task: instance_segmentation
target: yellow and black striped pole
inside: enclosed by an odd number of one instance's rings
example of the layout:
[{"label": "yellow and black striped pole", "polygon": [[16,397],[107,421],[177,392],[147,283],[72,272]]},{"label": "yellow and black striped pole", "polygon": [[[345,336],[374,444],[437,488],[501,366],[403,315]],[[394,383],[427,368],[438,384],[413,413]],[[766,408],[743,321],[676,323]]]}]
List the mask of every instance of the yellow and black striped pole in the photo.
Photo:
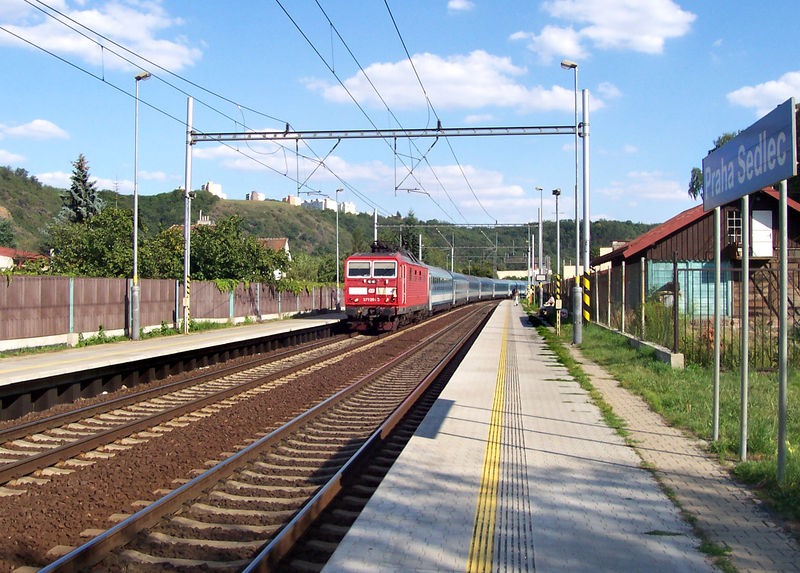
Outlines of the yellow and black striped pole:
[{"label": "yellow and black striped pole", "polygon": [[583,274],[583,319],[584,323],[589,323],[591,318],[591,287],[590,274],[588,271]]},{"label": "yellow and black striped pole", "polygon": [[560,275],[554,273],[553,277],[556,303],[555,302],[556,314],[555,313],[556,321],[556,334],[560,336],[561,330],[561,310],[562,306],[561,301],[561,280]]}]

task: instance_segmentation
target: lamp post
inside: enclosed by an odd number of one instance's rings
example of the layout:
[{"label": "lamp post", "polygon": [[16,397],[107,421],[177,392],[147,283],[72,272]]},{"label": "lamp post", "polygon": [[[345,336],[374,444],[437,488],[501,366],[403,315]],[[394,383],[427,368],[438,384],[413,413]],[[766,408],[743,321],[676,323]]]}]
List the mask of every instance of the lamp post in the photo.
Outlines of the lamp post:
[{"label": "lamp post", "polygon": [[131,289],[131,336],[132,340],[139,340],[140,318],[140,288],[138,284],[138,114],[139,92],[139,81],[149,79],[151,75],[148,71],[143,71],[135,76],[135,117],[134,172],[134,202],[133,225],[133,283]]},{"label": "lamp post", "polygon": [[[528,290],[526,296],[530,297],[532,292],[533,278],[533,245],[532,236],[531,225],[529,222],[528,227],[528,267],[527,265],[528,273]],[[529,297],[528,301],[530,304],[531,300]]]},{"label": "lamp post", "polygon": [[335,190],[336,196],[336,310],[339,311],[341,310],[339,294],[339,283],[340,279],[339,270],[339,260],[340,256],[339,249],[339,200],[338,202],[339,193],[343,191],[342,187]]},{"label": "lamp post", "polygon": [[577,77],[578,65],[576,62],[564,59],[561,63],[561,67],[568,70],[571,69],[574,71],[574,104],[575,152],[575,223],[576,235],[575,280],[573,287],[573,344],[582,344],[582,289],[578,270],[580,261],[580,229],[578,183],[579,171],[578,146],[578,91],[577,87],[578,83]]},{"label": "lamp post", "polygon": [[[538,216],[538,248],[539,270],[539,274],[542,274],[543,270],[543,248],[542,233],[543,189],[540,187],[536,187],[536,190],[540,191],[540,206]],[[541,283],[539,283],[539,305],[541,306],[543,302],[543,288]]]},{"label": "lamp post", "polygon": [[193,106],[193,96],[187,96],[187,103],[186,140],[184,197],[184,261],[182,310],[183,308],[183,334],[189,334],[191,313],[190,290],[191,228],[191,201],[197,195],[191,190],[192,158]]},{"label": "lamp post", "polygon": [[556,202],[555,203],[556,231],[556,258],[557,260],[556,273],[561,278],[561,265],[560,242],[560,230],[559,207],[559,197],[561,193],[561,189],[557,188],[552,191],[552,193],[555,197]]}]

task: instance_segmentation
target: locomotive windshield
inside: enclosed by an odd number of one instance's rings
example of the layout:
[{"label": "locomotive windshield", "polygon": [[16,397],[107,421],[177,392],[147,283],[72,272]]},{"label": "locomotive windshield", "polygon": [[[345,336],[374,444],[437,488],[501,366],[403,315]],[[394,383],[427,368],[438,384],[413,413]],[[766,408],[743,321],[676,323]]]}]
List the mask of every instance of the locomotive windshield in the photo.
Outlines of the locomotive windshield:
[{"label": "locomotive windshield", "polygon": [[363,277],[370,277],[370,261],[349,261],[347,269],[347,276],[352,278]]},{"label": "locomotive windshield", "polygon": [[396,261],[374,261],[374,277],[377,278],[379,277],[384,278],[394,278],[396,275]]}]

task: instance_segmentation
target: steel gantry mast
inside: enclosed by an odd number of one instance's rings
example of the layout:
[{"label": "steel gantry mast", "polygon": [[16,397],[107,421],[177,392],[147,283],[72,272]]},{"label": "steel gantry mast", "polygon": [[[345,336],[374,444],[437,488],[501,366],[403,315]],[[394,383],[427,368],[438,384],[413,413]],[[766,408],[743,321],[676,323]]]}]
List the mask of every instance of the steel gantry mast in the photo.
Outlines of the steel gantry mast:
[{"label": "steel gantry mast", "polygon": [[298,140],[307,139],[400,138],[443,137],[509,136],[532,135],[556,135],[573,134],[577,131],[574,125],[559,126],[492,127],[477,127],[402,129],[352,130],[302,131],[293,131],[288,128],[284,131],[258,131],[205,133],[193,131],[191,135],[192,143],[203,142],[244,141]]},{"label": "steel gantry mast", "polygon": [[[577,149],[577,137],[584,137],[584,132],[588,126],[583,124],[540,126],[494,127],[467,127],[443,128],[440,123],[436,128],[406,129],[337,130],[319,130],[297,131],[291,129],[288,123],[283,131],[201,132],[193,129],[191,122],[191,110],[187,118],[187,171],[186,200],[188,205],[190,200],[189,185],[191,169],[191,150],[194,144],[202,142],[231,142],[305,140],[379,139],[416,138],[509,136],[556,135],[575,135]],[[188,277],[185,277],[184,318],[188,318],[189,299],[188,294]],[[375,211],[375,226],[374,239],[377,240],[377,211]],[[580,313],[580,301],[573,312]],[[188,251],[184,265],[188,268]],[[187,215],[186,227],[189,227]]]}]

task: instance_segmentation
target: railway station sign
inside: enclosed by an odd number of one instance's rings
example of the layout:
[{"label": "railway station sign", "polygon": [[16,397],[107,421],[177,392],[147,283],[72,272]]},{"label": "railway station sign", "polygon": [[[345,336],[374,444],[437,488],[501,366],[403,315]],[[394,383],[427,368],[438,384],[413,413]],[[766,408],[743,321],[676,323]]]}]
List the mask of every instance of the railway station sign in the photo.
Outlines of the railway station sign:
[{"label": "railway station sign", "polygon": [[709,153],[703,161],[703,202],[705,212],[767,186],[796,175],[797,171],[796,120],[794,97],[782,104],[721,147]]}]

